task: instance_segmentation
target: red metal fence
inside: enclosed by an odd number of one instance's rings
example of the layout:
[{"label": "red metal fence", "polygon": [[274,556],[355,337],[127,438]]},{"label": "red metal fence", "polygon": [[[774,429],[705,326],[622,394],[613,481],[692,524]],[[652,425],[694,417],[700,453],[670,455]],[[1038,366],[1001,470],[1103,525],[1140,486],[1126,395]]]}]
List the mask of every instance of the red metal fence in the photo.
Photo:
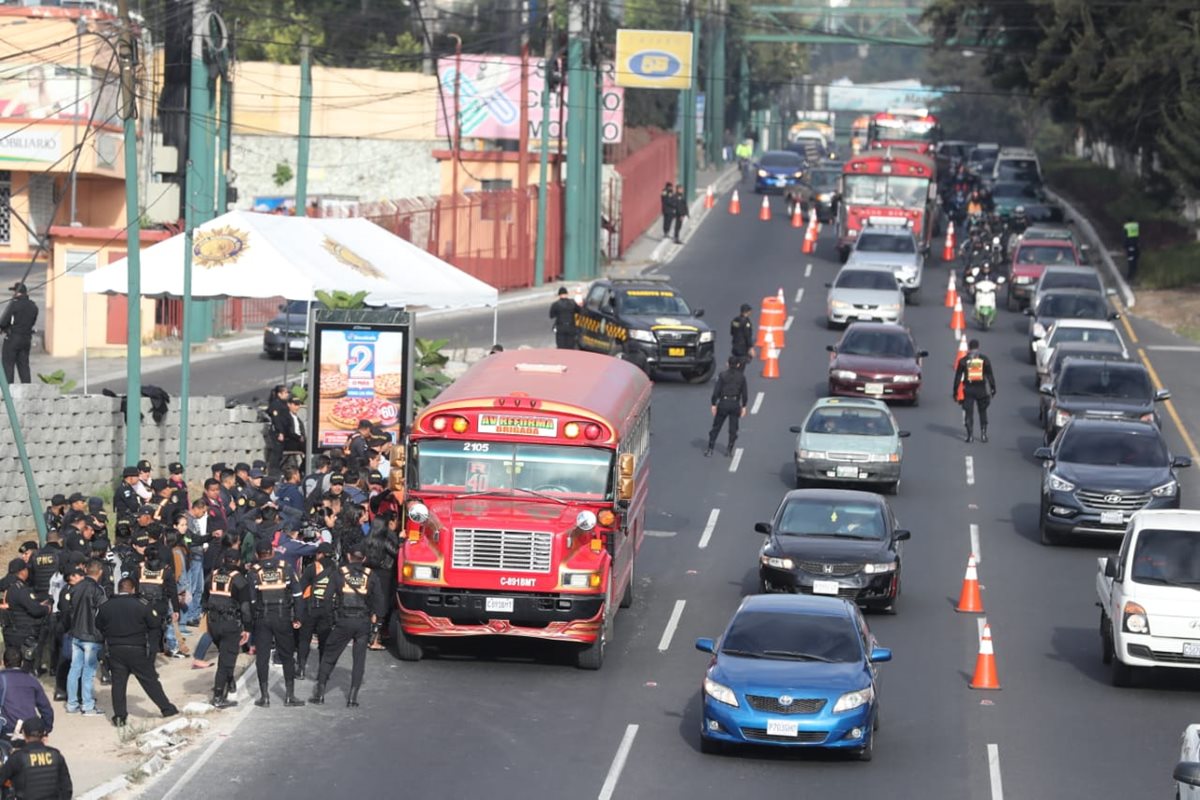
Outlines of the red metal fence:
[{"label": "red metal fence", "polygon": [[616,163],[615,170],[620,175],[619,236],[617,255],[623,254],[630,245],[641,236],[660,215],[660,194],[665,183],[676,180],[677,160],[677,138],[673,133],[657,132],[644,145]]}]

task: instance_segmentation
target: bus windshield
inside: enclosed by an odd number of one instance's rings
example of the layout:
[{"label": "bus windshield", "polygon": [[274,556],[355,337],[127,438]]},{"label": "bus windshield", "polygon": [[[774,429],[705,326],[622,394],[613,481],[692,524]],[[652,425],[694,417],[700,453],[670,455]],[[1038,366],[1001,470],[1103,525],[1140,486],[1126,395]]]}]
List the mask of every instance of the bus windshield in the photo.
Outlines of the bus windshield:
[{"label": "bus windshield", "polygon": [[424,440],[416,444],[416,482],[421,490],[445,491],[458,494],[476,492],[523,494],[533,492],[555,496],[600,500],[612,500],[612,452],[601,448],[540,444],[519,444],[479,441],[447,440]]},{"label": "bus windshield", "polygon": [[919,208],[925,205],[929,182],[927,178],[878,175],[853,174],[844,176],[844,202],[848,204],[857,204],[890,207]]},{"label": "bus windshield", "polygon": [[873,140],[911,141],[930,142],[934,141],[936,137],[936,125],[932,122],[926,120],[910,119],[899,119],[874,120],[872,124]]}]

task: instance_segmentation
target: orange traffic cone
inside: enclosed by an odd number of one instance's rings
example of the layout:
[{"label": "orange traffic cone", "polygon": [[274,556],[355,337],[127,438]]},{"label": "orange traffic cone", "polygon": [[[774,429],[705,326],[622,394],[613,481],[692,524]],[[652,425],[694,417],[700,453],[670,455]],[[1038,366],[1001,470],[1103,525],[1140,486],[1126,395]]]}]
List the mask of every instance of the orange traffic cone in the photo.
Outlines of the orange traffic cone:
[{"label": "orange traffic cone", "polygon": [[810,211],[810,216],[809,223],[813,231],[814,244],[818,240],[821,228],[820,223],[815,208],[811,208]]},{"label": "orange traffic cone", "polygon": [[957,371],[959,364],[966,355],[968,351],[968,347],[967,338],[960,333],[958,340],[958,346],[954,362],[954,369]]},{"label": "orange traffic cone", "polygon": [[791,227],[798,229],[799,228],[803,227],[803,214],[799,203],[795,203],[793,213],[791,220]]},{"label": "orange traffic cone", "polygon": [[944,305],[948,308],[953,308],[955,304],[958,300],[958,296],[956,288],[956,280],[955,273],[951,271],[948,278],[948,285],[945,297]]},{"label": "orange traffic cone", "polygon": [[948,225],[944,244],[943,255],[943,260],[947,262],[954,260],[955,244],[954,226],[951,220]]},{"label": "orange traffic cone", "polygon": [[729,206],[729,213],[732,215],[739,215],[741,210],[739,195],[737,190],[735,189],[732,194]]},{"label": "orange traffic cone", "polygon": [[775,346],[774,337],[772,333],[768,332],[765,341],[762,377],[768,379],[775,379],[779,378],[779,367],[778,363],[779,351]]},{"label": "orange traffic cone", "polygon": [[965,318],[961,302],[961,298],[956,298],[950,326],[953,331],[964,331],[966,327]]},{"label": "orange traffic cone", "polygon": [[762,199],[762,203],[760,208],[759,219],[763,221],[769,221],[771,216],[769,200],[765,194]]},{"label": "orange traffic cone", "polygon": [[990,625],[985,624],[982,632],[977,660],[973,677],[970,683],[970,688],[980,690],[997,690],[1001,689],[998,679],[992,638],[990,631]]},{"label": "orange traffic cone", "polygon": [[984,613],[978,578],[975,556],[971,555],[968,560],[966,571],[963,581],[959,601],[955,610],[960,613]]},{"label": "orange traffic cone", "polygon": [[714,191],[711,183],[707,188],[704,204],[704,209],[711,209],[714,207],[715,203]]},{"label": "orange traffic cone", "polygon": [[813,229],[811,226],[806,227],[802,245],[802,254],[812,254],[815,250],[815,244],[816,242]]},{"label": "orange traffic cone", "polygon": [[780,305],[785,304],[784,292],[782,287],[780,287],[777,292],[776,300]]}]

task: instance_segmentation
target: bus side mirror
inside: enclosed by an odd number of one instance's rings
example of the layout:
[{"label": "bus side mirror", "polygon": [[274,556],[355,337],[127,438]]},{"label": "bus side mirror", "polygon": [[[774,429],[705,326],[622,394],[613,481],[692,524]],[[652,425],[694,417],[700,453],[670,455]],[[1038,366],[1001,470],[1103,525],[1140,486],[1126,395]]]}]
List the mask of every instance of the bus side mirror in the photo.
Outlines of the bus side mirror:
[{"label": "bus side mirror", "polygon": [[634,489],[635,457],[632,453],[624,453],[619,456],[618,463],[617,502],[623,505],[627,505],[632,500]]}]

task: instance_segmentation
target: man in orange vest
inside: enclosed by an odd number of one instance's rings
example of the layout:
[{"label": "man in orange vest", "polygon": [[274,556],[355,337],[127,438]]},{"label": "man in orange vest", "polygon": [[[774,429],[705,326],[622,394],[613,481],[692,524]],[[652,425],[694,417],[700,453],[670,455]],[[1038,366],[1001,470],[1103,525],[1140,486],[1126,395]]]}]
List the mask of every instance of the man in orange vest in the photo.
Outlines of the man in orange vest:
[{"label": "man in orange vest", "polygon": [[974,414],[974,407],[978,406],[981,430],[981,442],[988,443],[988,424],[987,409],[991,399],[996,393],[996,384],[990,360],[980,352],[979,340],[973,339],[968,342],[968,351],[959,363],[955,374],[953,396],[955,402],[961,402],[966,432],[965,442],[973,442]]}]

